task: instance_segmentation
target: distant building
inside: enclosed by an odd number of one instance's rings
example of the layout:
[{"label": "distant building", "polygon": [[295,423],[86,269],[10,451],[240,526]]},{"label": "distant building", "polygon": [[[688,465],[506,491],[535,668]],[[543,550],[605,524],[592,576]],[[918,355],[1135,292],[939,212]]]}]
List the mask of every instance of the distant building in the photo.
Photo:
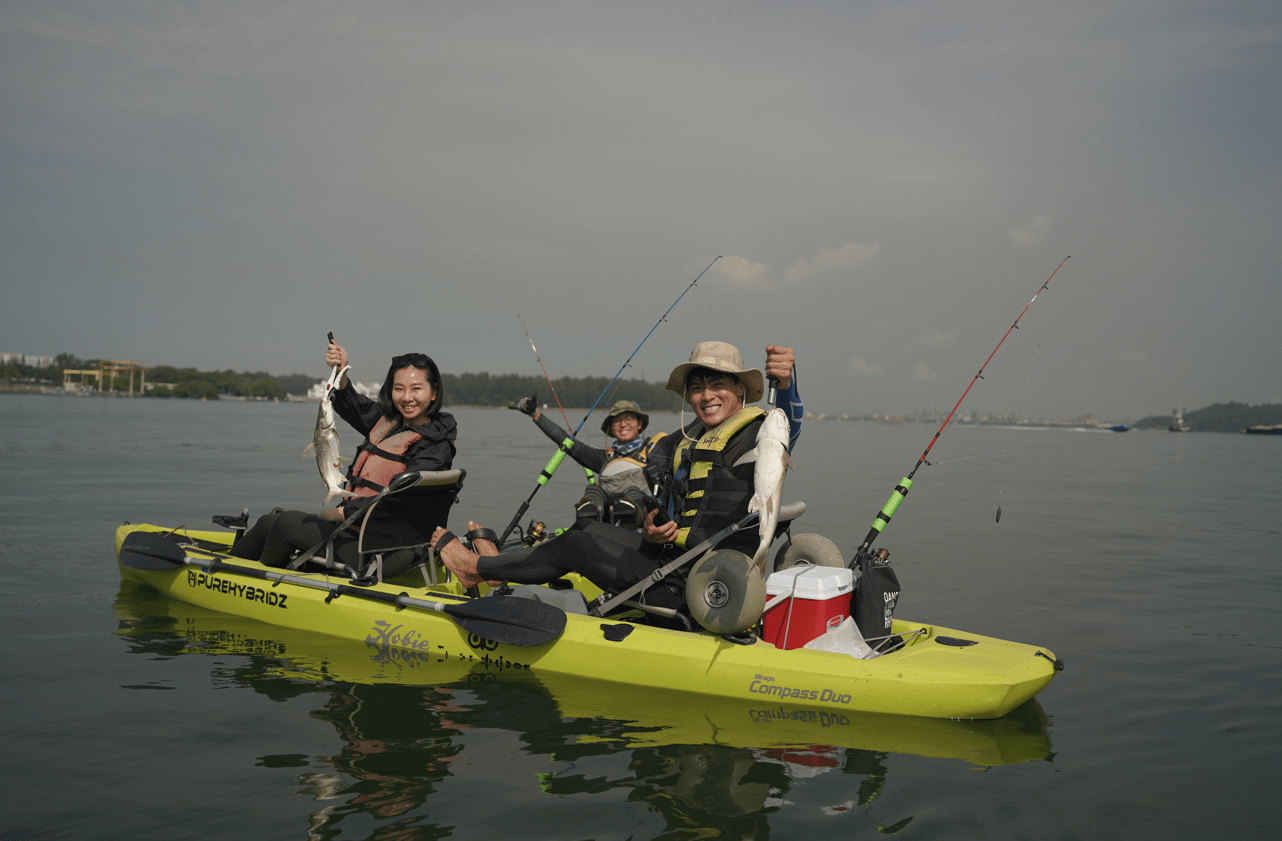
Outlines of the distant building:
[{"label": "distant building", "polygon": [[44,368],[51,367],[54,363],[54,356],[40,356],[17,353],[0,353],[0,363],[7,364],[16,364],[39,368]]},{"label": "distant building", "polygon": [[[350,385],[360,394],[371,399],[377,399],[382,383],[361,383],[352,381]],[[325,381],[317,381],[309,390],[307,394],[308,399],[315,400],[319,400],[323,397]]]}]

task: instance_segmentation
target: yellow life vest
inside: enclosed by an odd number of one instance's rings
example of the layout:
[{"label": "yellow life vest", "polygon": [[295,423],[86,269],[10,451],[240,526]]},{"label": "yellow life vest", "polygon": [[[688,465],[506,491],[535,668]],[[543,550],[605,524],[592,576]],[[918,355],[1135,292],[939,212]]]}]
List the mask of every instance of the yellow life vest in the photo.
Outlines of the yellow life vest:
[{"label": "yellow life vest", "polygon": [[682,477],[682,462],[688,458],[688,472],[679,484],[684,487],[684,497],[677,500],[680,511],[677,517],[678,531],[674,543],[679,546],[694,545],[722,528],[735,522],[747,513],[747,506],[754,490],[752,481],[736,478],[723,455],[732,438],[765,415],[764,410],[753,405],[740,410],[713,429],[705,431],[695,443],[685,438],[674,450],[672,468],[674,477]]}]

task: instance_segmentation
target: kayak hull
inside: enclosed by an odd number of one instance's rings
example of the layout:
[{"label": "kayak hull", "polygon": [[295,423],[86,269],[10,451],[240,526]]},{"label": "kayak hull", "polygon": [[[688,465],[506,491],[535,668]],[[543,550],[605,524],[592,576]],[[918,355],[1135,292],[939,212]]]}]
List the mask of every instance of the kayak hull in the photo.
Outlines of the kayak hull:
[{"label": "kayak hull", "polygon": [[[200,564],[219,557],[216,547],[226,549],[232,536],[227,532],[183,531],[185,560],[175,565],[129,563],[120,550],[132,533],[168,533],[157,526],[125,525],[116,531],[116,548],[122,576],[186,603],[287,628],[347,639],[425,660],[481,663],[498,670],[529,670],[539,674],[576,676],[631,686],[637,693],[680,692],[731,699],[786,704],[830,713],[861,712],[959,719],[1001,718],[1045,689],[1056,673],[1054,653],[1042,648],[915,622],[894,620],[894,633],[924,632],[898,651],[872,660],[858,660],[843,654],[797,649],[784,651],[760,639],[754,645],[737,645],[710,633],[691,633],[568,613],[563,633],[552,642],[530,648],[501,644],[470,634],[446,613],[326,591],[324,574],[297,575],[315,582],[315,587],[261,578],[278,572],[252,561],[232,559],[235,566],[258,574],[224,570],[211,573]],[[406,577],[373,586],[369,590],[458,604],[466,600],[457,582],[428,588]]]}]

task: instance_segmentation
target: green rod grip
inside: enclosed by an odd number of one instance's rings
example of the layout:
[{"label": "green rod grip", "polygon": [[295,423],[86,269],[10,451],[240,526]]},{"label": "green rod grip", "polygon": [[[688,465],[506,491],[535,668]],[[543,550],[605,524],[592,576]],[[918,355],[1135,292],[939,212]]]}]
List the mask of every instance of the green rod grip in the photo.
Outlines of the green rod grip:
[{"label": "green rod grip", "polygon": [[904,477],[889,497],[887,502],[872,523],[872,529],[880,533],[889,522],[913,484],[912,480]]},{"label": "green rod grip", "polygon": [[544,468],[538,479],[539,485],[546,485],[568,453],[568,449],[574,443],[572,438],[567,438],[562,443],[561,447]]}]

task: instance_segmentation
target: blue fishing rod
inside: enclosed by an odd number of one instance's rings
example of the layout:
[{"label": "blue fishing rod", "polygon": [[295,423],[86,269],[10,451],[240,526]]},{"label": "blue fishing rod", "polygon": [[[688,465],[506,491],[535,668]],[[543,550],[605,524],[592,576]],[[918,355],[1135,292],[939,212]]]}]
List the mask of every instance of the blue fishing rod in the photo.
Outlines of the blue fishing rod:
[{"label": "blue fishing rod", "polygon": [[871,544],[884,529],[912,486],[912,478],[923,463],[930,464],[926,457],[975,383],[981,378],[984,370],[1006,339],[1014,329],[1018,329],[1018,323],[1040,294],[1047,289],[1050,281],[1071,255],[1065,257],[1040,288],[1008,329],[972,380],[926,448],[910,473],[900,481],[881,510],[877,514],[868,533],[851,562],[852,567],[858,566],[862,568],[863,561],[867,558]]},{"label": "blue fishing rod", "polygon": [[575,438],[596,408],[656,329],[665,322],[669,314],[717,260],[723,257],[719,255],[692,281],[645,336],[598,397],[574,431],[561,442],[556,453],[542,470],[535,487],[527,498],[521,505],[496,544],[501,547],[523,517],[535,495],[551,478],[575,442]]}]

